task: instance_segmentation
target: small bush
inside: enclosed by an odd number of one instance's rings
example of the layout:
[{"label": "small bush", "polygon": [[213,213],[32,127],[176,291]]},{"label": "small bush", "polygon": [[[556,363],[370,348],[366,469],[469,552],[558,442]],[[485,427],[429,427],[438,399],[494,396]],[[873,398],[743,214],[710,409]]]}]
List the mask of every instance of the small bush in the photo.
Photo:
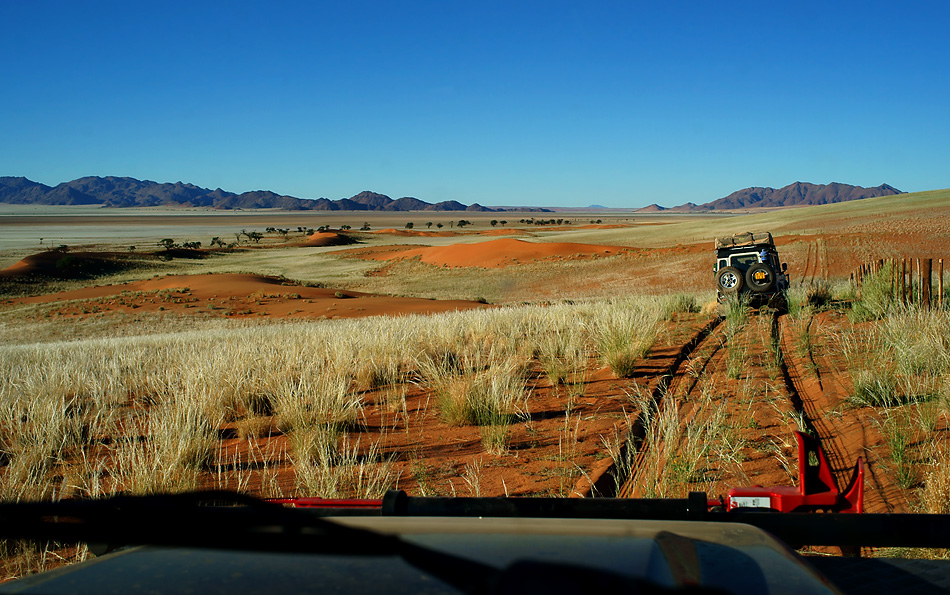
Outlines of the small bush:
[{"label": "small bush", "polygon": [[852,303],[852,307],[848,314],[849,319],[853,322],[861,322],[880,319],[892,312],[903,310],[903,304],[895,293],[892,280],[892,269],[884,267],[876,273],[865,278],[860,290],[860,297]]},{"label": "small bush", "polygon": [[902,401],[899,397],[897,391],[898,379],[893,373],[886,370],[881,371],[861,370],[853,376],[854,390],[850,400],[860,406],[877,407],[891,407],[900,405]]},{"label": "small bush", "polygon": [[810,284],[806,289],[804,299],[806,305],[811,306],[817,309],[821,309],[830,304],[833,298],[831,287],[827,282],[819,281],[820,282]]},{"label": "small bush", "polygon": [[675,314],[680,313],[696,313],[700,311],[701,307],[697,302],[695,296],[681,293],[672,296],[666,300],[663,306],[664,311],[663,316],[664,320],[672,320]]}]

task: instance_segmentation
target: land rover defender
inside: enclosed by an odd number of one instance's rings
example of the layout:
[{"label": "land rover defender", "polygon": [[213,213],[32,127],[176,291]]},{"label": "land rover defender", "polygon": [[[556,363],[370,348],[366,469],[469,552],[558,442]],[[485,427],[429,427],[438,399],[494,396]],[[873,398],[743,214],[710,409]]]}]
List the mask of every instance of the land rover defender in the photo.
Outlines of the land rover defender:
[{"label": "land rover defender", "polygon": [[715,238],[716,258],[714,269],[717,288],[717,299],[720,304],[734,296],[754,307],[766,305],[780,309],[784,309],[786,305],[786,292],[789,286],[787,271],[787,264],[780,261],[772,235],[768,232],[743,232],[729,237]]}]

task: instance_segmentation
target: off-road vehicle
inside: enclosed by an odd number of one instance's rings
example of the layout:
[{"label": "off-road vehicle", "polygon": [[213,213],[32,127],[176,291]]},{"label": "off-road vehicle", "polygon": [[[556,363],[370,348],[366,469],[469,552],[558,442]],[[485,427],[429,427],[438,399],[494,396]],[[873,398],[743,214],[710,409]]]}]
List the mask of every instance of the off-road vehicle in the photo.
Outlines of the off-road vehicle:
[{"label": "off-road vehicle", "polygon": [[733,295],[755,307],[766,305],[782,309],[786,306],[785,295],[788,288],[787,264],[780,261],[772,235],[768,232],[744,232],[728,237],[717,238],[715,242],[717,260],[714,269],[717,288],[717,298],[720,304]]}]

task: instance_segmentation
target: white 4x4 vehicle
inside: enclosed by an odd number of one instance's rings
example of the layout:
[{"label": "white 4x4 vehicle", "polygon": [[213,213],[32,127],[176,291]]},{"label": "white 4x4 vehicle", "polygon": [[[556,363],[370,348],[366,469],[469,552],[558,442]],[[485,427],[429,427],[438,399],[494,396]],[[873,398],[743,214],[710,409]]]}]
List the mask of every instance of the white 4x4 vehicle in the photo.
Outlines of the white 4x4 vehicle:
[{"label": "white 4x4 vehicle", "polygon": [[717,288],[717,299],[721,304],[731,295],[746,301],[753,306],[767,305],[781,309],[785,307],[785,294],[789,286],[786,263],[781,263],[770,232],[745,232],[722,238],[717,238],[715,242],[717,260],[714,269]]}]

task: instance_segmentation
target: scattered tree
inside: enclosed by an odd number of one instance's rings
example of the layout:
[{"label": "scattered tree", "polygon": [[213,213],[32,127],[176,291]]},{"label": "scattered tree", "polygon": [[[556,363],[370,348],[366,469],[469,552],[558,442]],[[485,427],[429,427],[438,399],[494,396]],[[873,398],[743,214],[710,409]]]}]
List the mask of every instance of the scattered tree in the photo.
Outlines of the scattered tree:
[{"label": "scattered tree", "polygon": [[360,229],[362,231],[368,231],[371,229],[369,223],[365,221]]},{"label": "scattered tree", "polygon": [[158,244],[163,247],[168,251],[178,246],[177,245],[172,238],[166,238],[159,241]]},{"label": "scattered tree", "polygon": [[494,219],[490,221],[490,225],[493,227],[497,226],[498,222],[499,224],[498,220],[494,220]]},{"label": "scattered tree", "polygon": [[426,223],[426,227],[429,229],[431,229],[433,222],[432,223],[431,221]]},{"label": "scattered tree", "polygon": [[406,229],[413,229],[414,225],[414,223],[412,222],[407,222],[405,226]]}]

